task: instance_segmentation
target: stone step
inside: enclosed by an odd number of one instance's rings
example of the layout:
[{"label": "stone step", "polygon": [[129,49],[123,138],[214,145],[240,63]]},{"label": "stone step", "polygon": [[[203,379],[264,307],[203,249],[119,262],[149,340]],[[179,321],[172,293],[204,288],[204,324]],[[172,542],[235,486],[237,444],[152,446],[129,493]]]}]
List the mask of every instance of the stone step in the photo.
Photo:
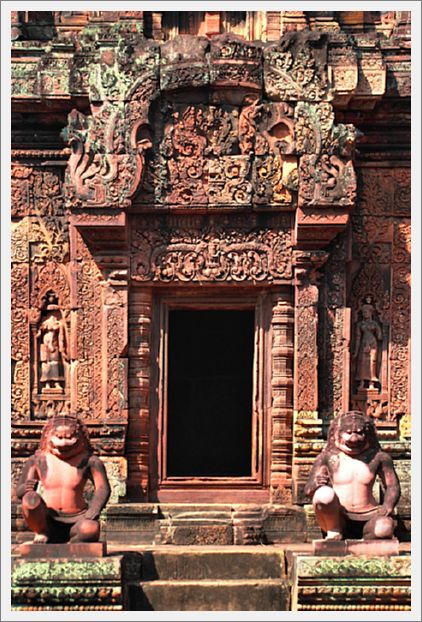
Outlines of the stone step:
[{"label": "stone step", "polygon": [[154,611],[284,611],[289,610],[289,587],[286,580],[282,579],[276,580],[269,580],[180,581],[145,581],[128,586],[129,605],[131,610],[143,611],[147,610]]},{"label": "stone step", "polygon": [[285,557],[283,551],[267,551],[262,547],[250,547],[250,550],[244,550],[248,547],[227,546],[217,550],[204,549],[192,551],[190,547],[181,547],[146,550],[142,552],[142,581],[162,580],[244,580],[279,579],[285,576]]},{"label": "stone step", "polygon": [[305,541],[308,529],[307,516],[304,509],[296,506],[261,504],[188,504],[140,503],[122,503],[109,505],[106,510],[106,521],[105,534],[108,542],[130,545],[135,544],[158,545],[212,545],[275,544]]}]

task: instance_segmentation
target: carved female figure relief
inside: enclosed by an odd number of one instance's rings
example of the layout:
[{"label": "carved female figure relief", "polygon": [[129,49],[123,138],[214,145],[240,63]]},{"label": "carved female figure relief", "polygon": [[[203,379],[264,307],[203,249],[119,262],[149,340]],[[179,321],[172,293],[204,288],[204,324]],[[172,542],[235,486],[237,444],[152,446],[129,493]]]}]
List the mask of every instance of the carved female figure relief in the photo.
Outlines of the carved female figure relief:
[{"label": "carved female figure relief", "polygon": [[67,330],[65,320],[61,315],[54,294],[48,294],[46,307],[41,319],[38,331],[36,335],[39,351],[40,371],[39,382],[42,393],[47,392],[63,392],[65,383],[64,364],[68,362],[67,345]]},{"label": "carved female figure relief", "polygon": [[382,341],[382,332],[380,324],[375,316],[375,308],[371,301],[371,297],[367,297],[361,308],[362,319],[356,323],[355,334],[355,348],[352,356],[355,361],[355,379],[358,384],[358,389],[373,389],[378,388],[375,383],[379,383],[379,345]]}]

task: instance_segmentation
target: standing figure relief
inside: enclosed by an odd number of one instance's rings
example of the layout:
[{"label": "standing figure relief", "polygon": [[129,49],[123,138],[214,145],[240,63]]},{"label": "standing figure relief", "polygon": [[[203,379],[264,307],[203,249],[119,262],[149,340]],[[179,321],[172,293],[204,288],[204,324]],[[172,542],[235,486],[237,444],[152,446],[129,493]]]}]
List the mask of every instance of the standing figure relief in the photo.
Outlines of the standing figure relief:
[{"label": "standing figure relief", "polygon": [[355,362],[355,379],[358,385],[358,389],[363,389],[367,388],[372,389],[377,388],[375,384],[380,382],[379,373],[380,362],[379,357],[379,346],[382,341],[382,330],[380,324],[375,317],[375,309],[369,296],[361,307],[362,319],[356,323],[355,336],[355,347],[352,356]]},{"label": "standing figure relief", "polygon": [[65,376],[64,365],[69,362],[68,349],[68,341],[67,328],[65,319],[61,316],[59,308],[56,303],[54,295],[49,295],[46,306],[46,310],[41,319],[36,336],[38,347],[38,351],[40,366],[40,371],[39,382],[42,393],[49,392],[63,392],[65,385]]}]

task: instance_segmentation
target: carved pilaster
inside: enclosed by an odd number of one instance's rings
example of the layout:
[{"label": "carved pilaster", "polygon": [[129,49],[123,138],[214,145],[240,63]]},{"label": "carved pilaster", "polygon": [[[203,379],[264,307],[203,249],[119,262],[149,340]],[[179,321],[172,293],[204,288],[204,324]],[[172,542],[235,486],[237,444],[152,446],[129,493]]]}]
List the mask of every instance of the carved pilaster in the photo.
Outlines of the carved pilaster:
[{"label": "carved pilaster", "polygon": [[273,294],[272,323],[272,370],[271,383],[272,387],[271,448],[271,476],[270,481],[273,502],[291,502],[291,471],[292,437],[293,378],[293,332],[294,312],[289,292],[278,292]]},{"label": "carved pilaster", "polygon": [[27,311],[29,304],[29,263],[13,263],[11,270],[11,330],[13,337],[11,341],[11,355],[12,363],[11,378],[12,422],[30,419],[30,394],[29,390],[30,380],[30,346]]},{"label": "carved pilaster", "polygon": [[317,332],[318,276],[318,268],[322,266],[328,258],[328,254],[324,251],[308,252],[295,251],[294,257],[296,284],[295,323],[295,352],[297,353],[295,363],[295,382],[294,407],[296,412],[317,412],[318,404],[317,367],[318,358],[317,343]]},{"label": "carved pilaster", "polygon": [[410,384],[409,379],[410,357],[410,317],[411,303],[410,280],[410,222],[404,218],[402,222],[396,222],[394,232],[392,294],[392,312],[390,358],[390,405],[391,415],[401,423],[400,430],[402,437],[406,438],[410,436]]},{"label": "carved pilaster", "polygon": [[321,251],[308,252],[296,251],[293,260],[295,267],[295,334],[294,338],[295,350],[294,377],[294,432],[293,463],[293,479],[294,483],[293,502],[303,502],[302,488],[310,466],[310,454],[314,455],[321,440],[322,432],[322,422],[318,414],[318,349],[317,342],[319,289],[318,288],[318,269],[324,264],[328,257],[328,253]]},{"label": "carved pilaster", "polygon": [[[281,29],[280,34],[292,31],[302,30],[308,27],[308,21],[306,15],[304,11],[281,11]],[[270,38],[267,40],[271,40]]]},{"label": "carved pilaster", "polygon": [[101,307],[101,284],[102,274],[86,244],[77,229],[72,227],[72,257],[75,257],[72,276],[73,276],[74,305],[76,309],[73,320],[73,328],[72,347],[77,361],[71,377],[72,410],[91,420],[98,419],[102,416],[102,404],[101,400],[102,378]]},{"label": "carved pilaster", "polygon": [[330,256],[324,268],[324,278],[321,283],[319,298],[318,317],[318,344],[319,364],[318,368],[319,400],[318,409],[324,425],[328,424],[334,415],[349,410],[350,390],[350,349],[351,327],[351,312],[346,303],[346,272],[347,262],[350,261],[349,239],[347,233],[339,235],[330,247]]},{"label": "carved pilaster", "polygon": [[335,11],[313,11],[308,13],[309,24],[311,30],[320,30],[326,32],[336,32],[340,31],[340,27],[337,20],[337,16]]},{"label": "carved pilaster", "polygon": [[152,300],[152,289],[135,288],[133,292],[130,304],[129,327],[130,358],[129,377],[129,421],[126,451],[128,462],[128,494],[130,499],[146,499],[149,483],[150,400],[151,340]]},{"label": "carved pilaster", "polygon": [[101,323],[102,337],[102,408],[108,417],[115,419],[126,419],[127,403],[127,320],[128,286],[128,259],[120,256],[104,256],[96,257],[97,264],[102,268],[105,279],[101,282],[102,290],[102,319]]}]

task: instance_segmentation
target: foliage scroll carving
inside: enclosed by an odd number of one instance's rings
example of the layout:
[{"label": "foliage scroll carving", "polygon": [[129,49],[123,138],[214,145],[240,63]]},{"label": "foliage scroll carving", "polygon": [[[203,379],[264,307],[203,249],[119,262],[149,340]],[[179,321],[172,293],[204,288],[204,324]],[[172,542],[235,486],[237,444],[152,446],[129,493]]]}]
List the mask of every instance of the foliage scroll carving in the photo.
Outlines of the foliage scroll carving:
[{"label": "foliage scroll carving", "polygon": [[274,230],[257,227],[244,228],[240,221],[227,221],[220,223],[202,223],[198,220],[197,228],[188,227],[181,220],[176,228],[163,228],[164,222],[154,218],[153,222],[145,221],[139,224],[132,241],[131,279],[143,282],[153,281],[164,282],[214,282],[274,281],[291,278],[291,233],[288,227]]}]

